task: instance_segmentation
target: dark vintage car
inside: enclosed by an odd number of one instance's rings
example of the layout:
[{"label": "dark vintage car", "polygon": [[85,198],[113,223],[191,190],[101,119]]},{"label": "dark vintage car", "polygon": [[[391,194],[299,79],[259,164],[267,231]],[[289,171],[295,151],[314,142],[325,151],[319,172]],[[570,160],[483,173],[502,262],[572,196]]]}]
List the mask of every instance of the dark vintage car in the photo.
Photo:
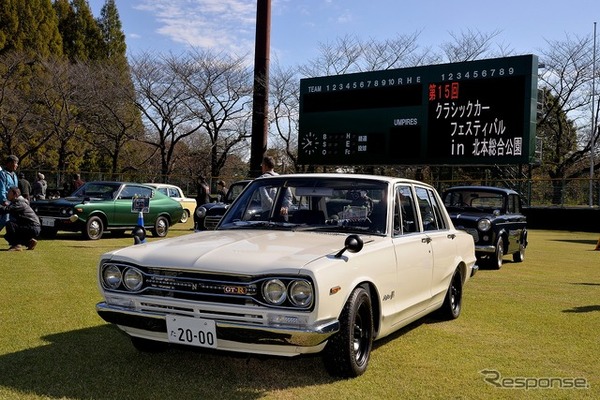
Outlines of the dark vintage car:
[{"label": "dark vintage car", "polygon": [[498,269],[502,267],[504,254],[512,254],[514,262],[523,262],[525,255],[525,250],[528,244],[527,239],[526,218],[522,213],[521,199],[518,192],[510,189],[484,186],[460,186],[451,188],[443,193],[443,201],[456,228],[467,231],[474,238],[476,254],[480,265]]},{"label": "dark vintage car", "polygon": [[230,186],[226,195],[221,201],[200,205],[196,208],[194,217],[196,230],[215,229],[229,206],[239,195],[251,180],[242,180],[234,183]]},{"label": "dark vintage car", "polygon": [[81,232],[85,239],[94,240],[101,238],[105,231],[120,232],[133,229],[138,223],[139,212],[135,212],[132,206],[134,199],[141,199],[148,198],[149,206],[143,213],[145,228],[150,229],[154,236],[163,237],[167,235],[169,227],[180,220],[183,212],[182,206],[176,201],[164,195],[154,188],[142,184],[117,182],[87,182],[68,197],[48,200],[40,200],[32,202],[31,206],[38,215],[42,226],[42,234],[46,237],[52,237],[60,230],[64,231]]}]

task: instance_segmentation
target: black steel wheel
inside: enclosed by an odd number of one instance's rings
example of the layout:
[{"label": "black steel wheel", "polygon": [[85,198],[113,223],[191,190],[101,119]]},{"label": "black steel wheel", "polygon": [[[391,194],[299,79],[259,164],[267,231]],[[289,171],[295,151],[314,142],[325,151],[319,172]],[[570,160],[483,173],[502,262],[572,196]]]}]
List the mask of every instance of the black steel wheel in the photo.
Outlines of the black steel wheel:
[{"label": "black steel wheel", "polygon": [[357,287],[352,293],[342,311],[340,318],[340,331],[329,339],[324,352],[324,361],[326,368],[331,375],[347,378],[359,376],[366,371],[372,347],[374,330],[372,305],[369,293],[365,288]]},{"label": "black steel wheel", "polygon": [[445,320],[450,320],[458,318],[461,312],[462,306],[462,301],[463,285],[462,274],[458,268],[454,273],[447,291],[444,302],[438,313],[439,317]]}]

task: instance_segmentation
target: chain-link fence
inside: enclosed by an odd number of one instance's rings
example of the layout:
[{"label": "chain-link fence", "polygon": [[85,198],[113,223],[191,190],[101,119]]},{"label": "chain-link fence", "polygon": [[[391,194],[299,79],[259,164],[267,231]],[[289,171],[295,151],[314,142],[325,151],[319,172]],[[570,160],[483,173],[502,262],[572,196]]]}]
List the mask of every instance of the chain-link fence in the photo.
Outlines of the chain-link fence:
[{"label": "chain-link fence", "polygon": [[[459,185],[481,185],[505,187],[509,187],[521,193],[526,204],[532,206],[590,206],[590,192],[593,206],[600,206],[600,178],[591,179],[585,178],[557,180],[538,178],[513,180],[509,183],[498,180],[475,181],[453,180],[440,180],[432,183],[440,192],[449,187]],[[174,174],[167,179],[150,172],[136,171],[114,174],[102,172],[89,172],[83,171],[79,174],[84,181],[100,180],[109,181],[123,181],[145,183],[152,182],[159,183],[169,183],[181,187],[186,195],[193,197],[196,191],[195,176]],[[34,181],[37,172],[43,173],[48,184],[48,191],[64,195],[65,190],[73,179],[73,173],[63,173],[55,171],[20,171],[24,173],[26,177],[30,182]],[[211,192],[216,192],[216,181],[222,179],[229,184],[246,177],[241,176],[237,177],[221,176],[208,179],[211,186]]]}]

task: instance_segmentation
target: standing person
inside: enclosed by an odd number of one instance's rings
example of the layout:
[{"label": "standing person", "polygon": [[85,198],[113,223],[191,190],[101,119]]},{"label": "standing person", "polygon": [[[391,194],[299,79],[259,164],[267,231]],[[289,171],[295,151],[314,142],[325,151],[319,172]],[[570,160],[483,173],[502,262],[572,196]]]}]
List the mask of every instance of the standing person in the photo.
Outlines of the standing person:
[{"label": "standing person", "polygon": [[80,188],[85,182],[81,179],[80,174],[76,173],[73,177],[73,191],[74,191]]},{"label": "standing person", "polygon": [[[14,186],[18,187],[18,179],[15,171],[17,169],[19,160],[18,157],[14,155],[9,155],[5,161],[4,168],[0,172],[0,206],[7,206],[9,202],[7,195],[10,187]],[[4,227],[9,219],[9,215],[8,214],[4,215],[0,215],[0,232]]]},{"label": "standing person", "polygon": [[273,157],[269,156],[264,156],[261,165],[262,175],[259,177],[264,177],[269,176],[278,175],[278,173],[274,171],[275,163]]},{"label": "standing person", "polygon": [[196,209],[194,212],[194,230],[199,230],[203,228],[199,226],[199,222],[198,218],[197,213],[198,208],[205,204],[210,203],[210,188],[206,179],[202,176],[198,176],[197,180],[196,193]]},{"label": "standing person", "polygon": [[9,251],[22,251],[25,245],[29,250],[33,250],[37,244],[36,238],[40,235],[41,229],[39,218],[30,206],[28,201],[21,195],[20,189],[16,186],[9,187],[7,195],[10,203],[0,207],[0,213],[9,216],[9,220],[6,226],[6,230],[5,239],[10,245]]},{"label": "standing person", "polygon": [[[265,210],[270,210],[275,200],[275,193],[274,189],[261,188],[261,207]],[[273,158],[269,156],[265,156],[261,164],[262,174],[259,178],[279,175],[274,169],[275,163]],[[287,221],[288,210],[292,202],[292,193],[287,188],[281,204],[280,215],[283,216]]]},{"label": "standing person", "polygon": [[20,174],[19,172],[18,186],[20,190],[23,197],[29,201],[30,201],[30,195],[32,191],[32,188],[30,183],[25,177],[25,175],[22,171]]},{"label": "standing person", "polygon": [[218,201],[224,201],[228,191],[227,187],[225,186],[225,182],[222,180],[218,180],[217,183],[217,191]]},{"label": "standing person", "polygon": [[37,177],[32,187],[32,196],[33,200],[36,200],[45,199],[46,197],[47,182],[45,180],[45,176],[41,173],[37,173]]}]

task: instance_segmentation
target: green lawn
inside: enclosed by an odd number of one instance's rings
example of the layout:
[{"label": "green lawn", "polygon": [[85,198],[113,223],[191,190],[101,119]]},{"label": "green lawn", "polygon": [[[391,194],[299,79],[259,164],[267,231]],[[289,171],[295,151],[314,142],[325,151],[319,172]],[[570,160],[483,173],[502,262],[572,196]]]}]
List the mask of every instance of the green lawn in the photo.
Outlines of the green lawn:
[{"label": "green lawn", "polygon": [[[95,304],[99,299],[96,283],[96,262],[102,252],[134,243],[130,237],[84,241],[74,234],[60,233],[56,240],[41,240],[35,251],[7,252],[3,238],[0,256],[0,399],[361,399],[504,399],[522,398],[545,399],[600,398],[600,251],[594,251],[600,234],[535,230],[530,232],[530,243],[524,264],[515,264],[507,260],[500,271],[482,270],[465,287],[463,315],[455,321],[439,322],[426,318],[377,343],[367,373],[354,380],[335,380],[326,374],[319,355],[288,359],[177,349],[158,354],[139,354],[119,330],[106,324],[95,314]],[[168,237],[190,233],[190,223],[172,227]],[[521,389],[514,386],[548,385],[549,381],[555,386],[551,389]],[[558,384],[573,385],[588,384],[588,389],[557,388]],[[508,388],[495,387],[490,381],[501,382]]]}]

